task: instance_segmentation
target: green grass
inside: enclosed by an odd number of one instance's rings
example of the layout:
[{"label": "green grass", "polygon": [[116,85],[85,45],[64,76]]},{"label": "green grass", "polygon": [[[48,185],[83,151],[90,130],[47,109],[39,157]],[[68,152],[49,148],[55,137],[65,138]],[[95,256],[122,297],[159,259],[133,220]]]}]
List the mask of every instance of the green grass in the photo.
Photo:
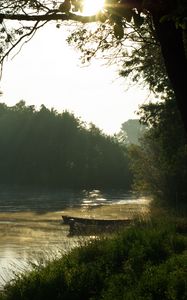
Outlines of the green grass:
[{"label": "green grass", "polygon": [[116,300],[120,299],[131,300],[187,300],[187,240],[185,235],[177,232],[178,228],[171,222],[151,221],[144,223],[138,223],[129,229],[111,236],[88,242],[59,259],[48,263],[46,266],[40,266],[27,273],[17,276],[14,281],[6,285],[5,289],[0,298],[0,300],[55,300],[59,299],[68,300],[80,300],[93,299]]}]

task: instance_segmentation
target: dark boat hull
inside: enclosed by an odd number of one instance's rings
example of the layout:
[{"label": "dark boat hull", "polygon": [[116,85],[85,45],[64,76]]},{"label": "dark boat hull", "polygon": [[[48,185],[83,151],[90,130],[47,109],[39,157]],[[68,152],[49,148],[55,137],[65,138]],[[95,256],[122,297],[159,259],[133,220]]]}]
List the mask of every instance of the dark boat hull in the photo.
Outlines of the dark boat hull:
[{"label": "dark boat hull", "polygon": [[133,221],[129,219],[98,219],[82,218],[78,217],[62,216],[63,220],[63,223],[69,225],[70,227],[69,236],[75,235],[96,234],[104,232],[110,232],[120,228],[123,226],[127,226],[128,225]]}]

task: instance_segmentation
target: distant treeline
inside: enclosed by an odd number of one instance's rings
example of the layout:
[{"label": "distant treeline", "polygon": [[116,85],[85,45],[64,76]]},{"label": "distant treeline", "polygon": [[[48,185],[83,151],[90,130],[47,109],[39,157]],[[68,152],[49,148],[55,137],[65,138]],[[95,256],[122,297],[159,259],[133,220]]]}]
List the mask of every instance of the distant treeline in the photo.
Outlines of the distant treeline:
[{"label": "distant treeline", "polygon": [[26,106],[24,101],[21,101],[12,107],[8,107],[5,103],[0,103],[0,184],[14,184],[39,185],[61,187],[118,187],[129,188],[131,181],[131,176],[128,165],[127,151],[125,147],[118,144],[115,139],[104,134],[92,124],[88,129],[82,121],[66,111],[60,114],[53,109],[49,110],[43,104],[38,112],[34,106]]}]

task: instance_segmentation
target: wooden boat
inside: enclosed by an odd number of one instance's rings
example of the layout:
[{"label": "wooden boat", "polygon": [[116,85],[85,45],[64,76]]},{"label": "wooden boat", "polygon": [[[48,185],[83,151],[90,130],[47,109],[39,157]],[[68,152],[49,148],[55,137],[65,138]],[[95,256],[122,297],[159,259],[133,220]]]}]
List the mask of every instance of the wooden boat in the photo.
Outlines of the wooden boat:
[{"label": "wooden boat", "polygon": [[113,224],[128,224],[132,221],[129,219],[102,219],[88,218],[74,217],[63,215],[62,214],[63,223],[69,225],[73,223],[77,223],[87,225],[92,225],[105,226]]},{"label": "wooden boat", "polygon": [[63,216],[62,215],[63,223],[69,225],[70,227],[69,236],[80,234],[81,235],[90,234],[94,233],[95,234],[105,232],[110,232],[114,230],[118,229],[125,225],[128,225],[133,221],[129,219],[99,219],[75,217],[64,215]]}]

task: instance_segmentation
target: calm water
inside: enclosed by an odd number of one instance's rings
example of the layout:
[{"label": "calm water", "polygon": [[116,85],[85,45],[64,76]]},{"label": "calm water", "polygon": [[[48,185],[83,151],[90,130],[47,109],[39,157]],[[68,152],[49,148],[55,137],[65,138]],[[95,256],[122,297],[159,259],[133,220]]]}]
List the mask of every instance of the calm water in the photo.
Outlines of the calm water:
[{"label": "calm water", "polygon": [[84,190],[80,191],[64,190],[53,191],[49,190],[36,190],[5,187],[0,187],[0,288],[8,280],[12,278],[14,270],[22,271],[28,264],[28,260],[35,260],[36,257],[41,259],[45,256],[58,255],[59,253],[69,251],[70,248],[80,242],[80,237],[67,237],[69,230],[68,226],[62,225],[61,218],[61,214],[70,214],[89,217],[101,217],[112,218],[123,217],[125,204],[140,203],[144,203],[145,198],[139,198],[135,195],[121,191],[114,191]]}]

